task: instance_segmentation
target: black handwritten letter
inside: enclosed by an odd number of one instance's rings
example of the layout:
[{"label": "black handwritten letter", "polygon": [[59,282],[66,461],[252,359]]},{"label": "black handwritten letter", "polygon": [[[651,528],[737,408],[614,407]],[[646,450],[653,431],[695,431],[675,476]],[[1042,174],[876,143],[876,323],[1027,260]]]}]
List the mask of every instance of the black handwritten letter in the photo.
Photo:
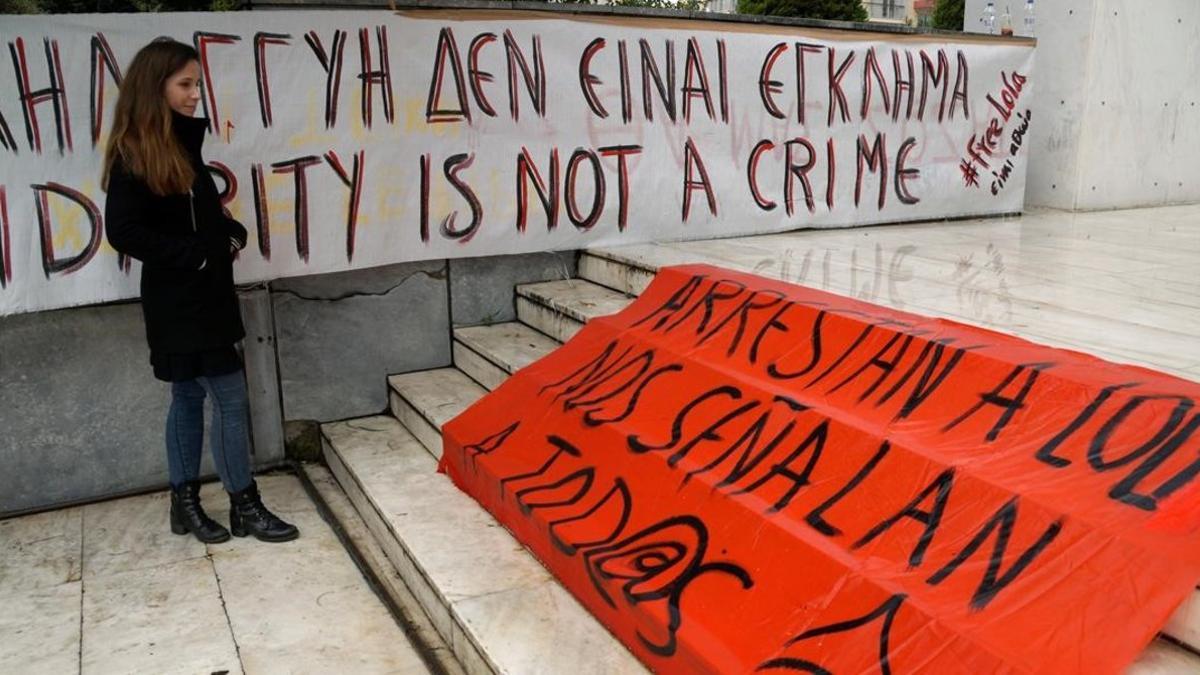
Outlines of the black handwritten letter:
[{"label": "black handwritten letter", "polygon": [[361,28],[358,33],[360,52],[360,72],[358,76],[361,83],[361,119],[365,128],[370,129],[373,121],[373,91],[376,86],[380,87],[385,120],[389,123],[394,123],[394,102],[386,26],[381,25],[374,28],[379,54],[379,67],[373,70],[370,43],[370,31],[366,28]]},{"label": "black handwritten letter", "polygon": [[798,120],[802,125],[806,125],[807,87],[806,55],[812,53],[820,53],[825,46],[799,42],[794,45],[796,56],[796,63],[798,98]]},{"label": "black handwritten letter", "polygon": [[653,121],[653,111],[650,86],[652,81],[657,91],[668,116],[673,123],[677,120],[676,101],[676,88],[674,44],[672,40],[665,40],[666,64],[666,82],[664,82],[651,48],[645,38],[639,40],[641,59],[641,66],[643,105],[644,114],[647,121]]},{"label": "black handwritten letter", "polygon": [[519,120],[519,102],[517,88],[517,73],[519,68],[527,92],[531,98],[534,109],[540,118],[546,116],[546,77],[539,35],[532,35],[532,55],[533,65],[532,72],[525,57],[510,30],[505,30],[503,38],[507,59],[508,87],[511,117],[515,121]]},{"label": "black handwritten letter", "polygon": [[[815,166],[816,160],[814,147],[806,138],[798,137],[785,142],[785,159],[786,169],[784,179],[785,210],[789,217],[794,213],[794,179],[798,179],[801,183],[804,194],[804,203],[811,214],[815,211],[815,203],[811,183],[808,177],[809,171]],[[793,148],[798,145],[805,149],[805,160],[803,164],[796,162]]]},{"label": "black handwritten letter", "polygon": [[643,149],[641,145],[616,145],[597,148],[600,155],[604,157],[617,157],[618,167],[618,231],[622,232],[627,228],[629,193],[629,180],[626,156],[635,156],[641,153]]},{"label": "black handwritten letter", "polygon": [[835,48],[828,47],[828,84],[829,102],[827,120],[827,126],[833,127],[835,109],[839,110],[842,122],[850,122],[849,105],[841,85],[841,80],[855,59],[855,52],[851,51],[850,53],[835,70],[836,54]]},{"label": "black handwritten letter", "polygon": [[347,208],[346,231],[346,246],[347,260],[352,261],[355,245],[357,221],[363,186],[363,176],[365,168],[365,151],[360,151],[354,155],[351,170],[347,171],[340,159],[333,151],[326,152],[324,157],[343,183],[350,191]]},{"label": "black handwritten letter", "polygon": [[[932,540],[940,524],[953,485],[955,472],[954,468],[948,468],[941,473],[901,510],[878,524],[853,544],[852,548],[857,549],[866,545],[896,525],[902,518],[909,518],[925,525],[924,530],[909,556],[909,569],[916,568],[922,563],[925,552]],[[928,511],[919,508],[930,496],[935,497]]]},{"label": "black handwritten letter", "polygon": [[827,511],[840,502],[869,476],[883,459],[890,452],[890,445],[889,441],[884,441],[876,452],[844,486],[806,515],[805,520],[812,527],[825,536],[832,537],[840,535],[842,530],[828,522],[824,516]]},{"label": "black handwritten letter", "polygon": [[219,134],[221,130],[219,109],[208,54],[209,46],[220,44],[228,45],[233,44],[241,40],[241,36],[230,34],[214,33],[203,31],[194,31],[193,36],[193,45],[199,56],[199,62],[202,74],[201,81],[202,96],[201,101],[203,111],[209,119],[209,133]]},{"label": "black handwritten letter", "polygon": [[886,196],[888,165],[887,167],[886,133],[877,133],[868,151],[868,142],[865,135],[860,134],[857,146],[857,165],[854,206],[859,206],[865,166],[873,173],[879,172],[879,184],[877,208],[881,210],[885,207]]},{"label": "black handwritten letter", "polygon": [[252,192],[255,215],[259,251],[264,260],[271,260],[271,241],[269,219],[269,206],[266,198],[265,179],[262,163],[251,164]]},{"label": "black handwritten letter", "polygon": [[885,117],[891,112],[891,103],[889,91],[881,69],[879,65],[875,47],[868,48],[863,70],[862,99],[860,117],[865,120],[869,112],[873,91],[872,80],[878,85],[882,99]]},{"label": "black handwritten letter", "polygon": [[549,187],[545,182],[540,171],[526,148],[522,147],[517,159],[516,183],[517,193],[517,230],[522,233],[526,230],[528,203],[528,182],[532,178],[534,189],[546,213],[548,231],[556,228],[559,209],[559,160],[557,148],[551,148],[549,162]]},{"label": "black handwritten letter", "polygon": [[272,164],[273,173],[280,174],[293,174],[295,195],[294,204],[295,234],[297,255],[307,264],[309,257],[309,232],[307,200],[307,185],[306,170],[312,166],[322,164],[321,159],[316,156],[310,155]]},{"label": "black handwritten letter", "polygon": [[[575,150],[568,162],[565,181],[567,214],[573,225],[580,230],[585,231],[594,226],[602,214],[604,207],[606,190],[605,179],[598,156],[592,151],[581,148]],[[576,182],[579,165],[585,160],[589,162],[592,172],[594,189],[591,209],[586,216],[579,212],[576,203]]]},{"label": "black handwritten letter", "polygon": [[1054,451],[1065,441],[1090,420],[1115,392],[1140,385],[1136,382],[1130,382],[1104,387],[1092,402],[1069,424],[1038,450],[1035,456],[1038,460],[1057,468],[1061,468],[1072,464],[1071,460],[1055,455]]},{"label": "black handwritten letter", "polygon": [[326,75],[324,120],[326,128],[332,128],[336,124],[343,56],[347,32],[335,29],[329,52],[326,51],[316,31],[310,31],[305,34],[305,40],[317,58]]},{"label": "black handwritten letter", "polygon": [[714,120],[716,117],[711,97],[708,78],[704,64],[702,52],[695,37],[690,37],[687,43],[687,51],[685,65],[685,78],[682,90],[684,121],[690,123],[692,99],[697,97],[703,100],[710,120]]},{"label": "black handwritten letter", "polygon": [[[896,594],[891,596],[878,607],[864,616],[808,630],[785,643],[790,646],[804,640],[832,634],[851,631],[866,625],[882,617],[879,642],[878,663],[882,675],[891,675],[889,644],[891,627],[897,613],[907,596],[903,594]],[[767,661],[759,665],[756,670],[784,669],[800,671],[814,675],[833,675],[831,671],[816,663],[802,658],[786,657],[778,657]]]},{"label": "black handwritten letter", "polygon": [[12,273],[10,235],[10,224],[7,207],[6,190],[5,186],[0,185],[0,289],[6,288],[12,281]]},{"label": "black handwritten letter", "polygon": [[[464,119],[471,122],[471,114],[466,91],[466,83],[460,55],[454,37],[452,28],[446,27],[440,31],[435,54],[435,61],[426,106],[426,119],[427,123],[456,122]],[[457,107],[443,107],[442,101],[443,81],[448,63],[454,82],[454,92],[457,98]]]},{"label": "black handwritten letter", "polygon": [[[54,111],[59,154],[73,150],[66,84],[63,75],[57,41],[46,37],[43,41],[49,84],[41,89],[33,90],[30,83],[29,68],[25,53],[24,40],[19,37],[8,44],[17,84],[17,93],[22,105],[28,142],[31,149],[40,154],[43,150],[37,116],[37,105],[50,102]],[[11,138],[11,133],[5,133],[5,137]]]},{"label": "black handwritten letter", "polygon": [[913,53],[905,49],[904,53],[907,61],[907,78],[902,75],[899,50],[893,50],[892,54],[893,66],[893,96],[895,103],[892,109],[892,121],[898,121],[900,114],[902,100],[907,95],[906,119],[912,119],[914,100],[915,70]]},{"label": "black handwritten letter", "polygon": [[482,83],[491,82],[495,79],[490,72],[480,70],[478,63],[479,54],[484,46],[499,39],[494,33],[485,32],[476,36],[470,43],[468,51],[468,77],[472,94],[476,104],[484,114],[495,118],[496,113],[483,90]]},{"label": "black handwritten letter", "polygon": [[[710,212],[715,217],[718,213],[717,201],[707,172],[703,162],[691,138],[689,136],[685,143],[684,189],[682,211],[682,221],[687,222],[690,213],[691,195],[694,190],[704,189]],[[698,181],[696,178],[695,173],[698,173]]]},{"label": "black handwritten letter", "polygon": [[917,142],[915,138],[909,137],[902,144],[897,156],[894,176],[895,186],[895,191],[901,203],[908,205],[919,203],[920,199],[912,195],[907,188],[907,181],[920,177],[920,169],[907,168],[907,160],[909,152],[915,147]]},{"label": "black handwritten letter", "polygon": [[[100,211],[96,204],[83,193],[58,183],[51,182],[32,185],[41,242],[43,271],[47,279],[53,274],[71,274],[88,263],[99,249],[103,230],[103,222]],[[71,201],[83,210],[87,218],[89,229],[88,242],[78,254],[60,259],[56,254],[53,241],[53,225],[48,197],[51,193]],[[6,241],[5,254],[9,250]]]},{"label": "black handwritten letter", "polygon": [[253,37],[254,51],[255,75],[261,119],[264,128],[272,127],[273,119],[268,71],[266,57],[266,45],[289,45],[292,36],[288,34],[261,32],[257,32]]},{"label": "black handwritten letter", "polygon": [[1013,582],[1055,539],[1061,531],[1064,522],[1061,518],[1050,524],[1034,544],[1025,550],[1005,573],[1000,574],[1009,541],[1018,516],[1018,497],[1014,497],[999,509],[981,528],[974,537],[953,559],[927,579],[928,584],[936,586],[950,576],[984,544],[995,530],[996,539],[988,562],[988,566],[970,602],[970,607],[977,611],[986,607],[998,593]]},{"label": "black handwritten letter", "polygon": [[[1003,412],[985,437],[987,442],[994,441],[1019,410],[1025,406],[1025,400],[1042,371],[1053,367],[1053,363],[1044,362],[1017,365],[992,391],[980,394],[978,403],[942,428],[943,432],[950,430],[972,416],[987,404],[1001,408]],[[1016,395],[1010,397],[1003,394],[1010,384],[1025,372],[1025,380]]]},{"label": "black handwritten letter", "polygon": [[775,148],[775,144],[766,138],[758,142],[751,151],[747,164],[747,179],[752,197],[759,208],[765,211],[773,210],[777,206],[775,202],[763,197],[758,187],[757,176],[757,171],[759,159],[762,153],[771,151]]},{"label": "black handwritten letter", "polygon": [[951,97],[950,110],[950,118],[953,120],[957,102],[962,102],[963,117],[968,120],[970,116],[970,109],[968,97],[969,91],[969,66],[966,57],[960,49],[957,53],[957,59],[958,67],[956,73],[956,79]]},{"label": "black handwritten letter", "polygon": [[462,229],[456,228],[455,222],[458,211],[453,211],[444,218],[440,226],[439,230],[443,237],[456,240],[464,244],[470,241],[482,223],[483,215],[482,205],[474,191],[458,174],[462,171],[470,167],[474,159],[474,153],[461,153],[450,156],[446,159],[443,166],[443,172],[446,178],[467,202],[471,210],[471,220],[468,226]]},{"label": "black handwritten letter", "polygon": [[597,53],[605,48],[606,42],[604,38],[596,38],[586,47],[581,56],[578,70],[579,82],[585,99],[593,114],[600,118],[607,118],[608,113],[600,101],[595,91],[595,86],[603,84],[599,77],[591,74],[590,69],[591,61]]},{"label": "black handwritten letter", "polygon": [[771,95],[781,93],[782,89],[782,83],[771,79],[771,71],[776,61],[787,49],[787,43],[781,42],[774,45],[765,58],[760,72],[759,83],[759,94],[765,110],[774,117],[782,119],[785,115],[774,101]]},{"label": "black handwritten letter", "polygon": [[940,86],[942,91],[938,111],[938,122],[940,123],[944,120],[946,101],[949,90],[949,62],[944,50],[939,49],[937,53],[937,64],[935,69],[934,62],[924,50],[919,53],[922,64],[922,86],[918,116],[918,120],[924,120],[927,98],[931,83],[935,91]]},{"label": "black handwritten letter", "polygon": [[[121,87],[122,75],[120,67],[104,34],[97,31],[91,38],[91,91],[90,95],[91,113],[91,139],[93,148],[97,144],[103,125],[105,71],[112,78],[116,86]],[[0,142],[4,142],[6,135],[11,142],[11,135],[0,114]],[[8,147],[9,143],[5,141],[4,146]]]}]

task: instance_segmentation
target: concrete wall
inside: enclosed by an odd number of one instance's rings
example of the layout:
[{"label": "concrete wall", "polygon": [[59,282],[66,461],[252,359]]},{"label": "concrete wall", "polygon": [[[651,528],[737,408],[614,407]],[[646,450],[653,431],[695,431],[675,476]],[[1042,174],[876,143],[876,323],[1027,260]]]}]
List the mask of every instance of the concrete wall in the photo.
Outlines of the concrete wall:
[{"label": "concrete wall", "polygon": [[[1037,66],[1031,160],[1027,181],[1026,204],[1077,210],[1109,209],[1200,202],[1200,3],[1193,0],[1038,0],[1036,7]],[[967,0],[964,22],[967,31],[982,31],[979,17],[987,0]],[[1010,3],[1016,28],[1021,31],[1024,1]]]},{"label": "concrete wall", "polygon": [[380,412],[387,407],[386,375],[445,366],[451,363],[447,262],[439,260],[401,264],[350,272],[276,280],[271,285],[278,349],[283,417],[288,420],[308,419],[326,421]]},{"label": "concrete wall", "polygon": [[458,259],[450,260],[452,308],[452,317],[454,326],[466,326],[516,321],[514,286],[525,283],[575,277],[577,256],[575,250],[518,255]]},{"label": "concrete wall", "polygon": [[[513,285],[574,276],[576,253],[561,252],[402,264],[344,273],[286,279],[240,292],[247,339],[243,342],[256,464],[261,467],[284,460],[283,421],[303,419],[325,421],[377,413],[387,408],[387,374],[447,366],[451,363],[451,307],[455,324],[466,325],[515,320]],[[0,515],[166,486],[163,426],[169,399],[169,385],[153,379],[137,302],[0,317],[0,500]],[[203,473],[214,475],[206,449]]]},{"label": "concrete wall", "polygon": [[[164,423],[169,400],[169,386],[152,378],[139,304],[125,303],[112,305],[0,317],[0,417],[3,429],[0,445],[0,514],[166,485],[167,473],[164,446]],[[279,462],[284,454],[281,444],[257,443],[254,460],[260,466]],[[248,363],[259,344],[256,333],[247,345]],[[206,448],[203,469],[206,476],[215,474]],[[261,292],[243,293],[243,303],[256,303]],[[269,431],[255,433],[255,440],[271,437]],[[263,422],[271,415],[262,413]]]},{"label": "concrete wall", "polygon": [[1093,38],[1088,77],[1088,101],[1081,131],[1076,209],[1098,209],[1200,202],[1200,3],[1195,0],[1101,0],[1093,14]]}]

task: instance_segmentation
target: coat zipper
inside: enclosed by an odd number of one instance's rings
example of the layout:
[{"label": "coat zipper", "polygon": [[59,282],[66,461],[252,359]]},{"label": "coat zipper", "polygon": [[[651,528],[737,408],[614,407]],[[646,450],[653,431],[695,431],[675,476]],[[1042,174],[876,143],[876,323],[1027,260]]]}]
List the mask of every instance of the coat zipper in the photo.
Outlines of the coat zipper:
[{"label": "coat zipper", "polygon": [[193,232],[198,232],[197,228],[195,216],[193,191],[189,188],[189,205],[191,221]]}]

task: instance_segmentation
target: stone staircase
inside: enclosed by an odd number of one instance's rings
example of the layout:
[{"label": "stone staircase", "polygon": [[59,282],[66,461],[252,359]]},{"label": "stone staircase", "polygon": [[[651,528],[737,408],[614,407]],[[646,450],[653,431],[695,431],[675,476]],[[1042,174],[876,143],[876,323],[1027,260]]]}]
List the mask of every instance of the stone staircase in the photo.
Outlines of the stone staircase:
[{"label": "stone staircase", "polygon": [[[517,322],[455,329],[453,347],[454,367],[389,376],[390,415],[373,416],[322,425],[326,463],[383,553],[390,570],[375,570],[377,577],[399,576],[441,641],[466,673],[641,673],[647,670],[548,573],[492,516],[435,470],[442,451],[440,427],[516,371],[568,340],[590,318],[619,311],[650,283],[657,266],[684,262],[674,251],[648,246],[583,251],[577,268],[581,278],[517,286],[516,295]],[[1128,672],[1137,674],[1200,673],[1200,600],[1196,596],[1178,611],[1166,628]]]}]

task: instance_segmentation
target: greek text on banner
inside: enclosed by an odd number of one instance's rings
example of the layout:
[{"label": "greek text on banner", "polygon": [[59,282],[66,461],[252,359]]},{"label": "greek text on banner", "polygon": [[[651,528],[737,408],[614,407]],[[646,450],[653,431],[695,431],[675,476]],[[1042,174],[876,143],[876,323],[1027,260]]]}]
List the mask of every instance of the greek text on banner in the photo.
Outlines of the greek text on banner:
[{"label": "greek text on banner", "polygon": [[685,20],[515,12],[413,11],[397,15],[375,11],[184,14],[7,17],[0,31],[11,64],[0,73],[0,315],[136,297],[138,263],[118,257],[105,241],[99,170],[122,74],[138,48],[161,34],[195,45],[201,56],[203,114],[210,120],[205,155],[229,212],[249,228],[252,240],[235,267],[240,282],[369,267],[404,261],[499,254],[1020,211],[1023,203],[1033,43]]}]

